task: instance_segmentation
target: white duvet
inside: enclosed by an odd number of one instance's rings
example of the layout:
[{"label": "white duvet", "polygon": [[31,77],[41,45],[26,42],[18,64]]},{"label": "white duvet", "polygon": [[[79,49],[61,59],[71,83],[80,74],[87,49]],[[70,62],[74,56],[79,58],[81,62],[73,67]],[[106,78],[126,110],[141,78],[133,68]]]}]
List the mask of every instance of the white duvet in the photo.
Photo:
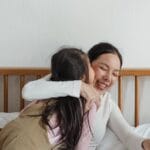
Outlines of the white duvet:
[{"label": "white duvet", "polygon": [[[109,129],[107,127],[106,133],[103,139],[103,140],[99,146],[99,147],[96,148],[96,150],[113,150],[111,149],[116,150],[126,150],[115,134]],[[3,128],[7,123],[16,118],[19,114],[19,112],[9,113],[5,113],[1,112],[0,115],[0,128]],[[143,124],[145,125],[141,125],[135,128],[135,132],[136,132],[140,135],[146,138],[150,138],[150,124]]]},{"label": "white duvet", "polygon": [[[118,138],[111,130],[107,128],[106,133],[104,137],[102,143],[101,141],[101,145],[98,145],[100,146],[95,149],[97,150],[113,150],[111,149],[116,150],[127,150],[123,145]],[[138,126],[135,128],[134,127],[135,132],[139,134],[141,136],[145,138],[150,138],[150,124],[145,124]]]},{"label": "white duvet", "polygon": [[0,112],[0,128],[3,128],[7,123],[16,118],[19,114],[19,112],[8,113]]}]

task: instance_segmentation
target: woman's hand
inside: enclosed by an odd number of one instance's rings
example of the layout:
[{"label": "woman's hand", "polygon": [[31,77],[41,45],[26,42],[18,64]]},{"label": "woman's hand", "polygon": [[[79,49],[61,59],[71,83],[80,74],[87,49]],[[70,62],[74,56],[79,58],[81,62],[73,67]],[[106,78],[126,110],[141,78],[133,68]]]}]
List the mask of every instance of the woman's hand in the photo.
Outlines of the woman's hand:
[{"label": "woman's hand", "polygon": [[87,100],[86,105],[85,111],[87,111],[92,107],[93,101],[96,105],[98,109],[100,105],[100,93],[97,91],[99,90],[97,90],[91,85],[87,84],[83,82],[81,84],[81,93],[80,91],[81,96],[85,98]]},{"label": "woman's hand", "polygon": [[142,143],[142,148],[145,150],[150,150],[150,139],[145,139]]}]

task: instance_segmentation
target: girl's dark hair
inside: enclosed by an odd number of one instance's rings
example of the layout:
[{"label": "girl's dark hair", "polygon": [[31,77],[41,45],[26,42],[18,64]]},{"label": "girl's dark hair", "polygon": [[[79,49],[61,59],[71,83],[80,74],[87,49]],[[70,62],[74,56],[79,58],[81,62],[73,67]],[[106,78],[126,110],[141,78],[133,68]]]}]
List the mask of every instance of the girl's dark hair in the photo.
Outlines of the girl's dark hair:
[{"label": "girl's dark hair", "polygon": [[109,43],[105,43],[101,42],[103,43],[99,43],[95,45],[88,51],[88,55],[90,60],[90,62],[92,62],[97,59],[100,55],[108,53],[116,54],[118,57],[120,61],[120,67],[121,67],[123,62],[121,53],[119,51],[116,47]]},{"label": "girl's dark hair", "polygon": [[[62,97],[54,98],[50,99],[42,115],[42,121],[47,125],[48,125],[51,130],[54,128],[49,123],[49,119],[53,116],[51,115],[56,114],[58,122],[57,126],[61,127],[60,128],[61,133],[60,145],[63,145],[64,147],[59,149],[68,150],[74,150],[76,144],[77,144],[81,134],[83,121],[83,117],[85,105],[85,99],[81,97],[80,99],[74,97],[68,96],[64,97]],[[87,61],[88,57],[84,52],[78,49],[74,48],[65,48],[60,50],[52,56],[51,63],[51,74],[52,72],[51,80],[54,81],[62,81],[79,80],[83,78],[85,75],[88,80],[88,77],[88,66]]]}]

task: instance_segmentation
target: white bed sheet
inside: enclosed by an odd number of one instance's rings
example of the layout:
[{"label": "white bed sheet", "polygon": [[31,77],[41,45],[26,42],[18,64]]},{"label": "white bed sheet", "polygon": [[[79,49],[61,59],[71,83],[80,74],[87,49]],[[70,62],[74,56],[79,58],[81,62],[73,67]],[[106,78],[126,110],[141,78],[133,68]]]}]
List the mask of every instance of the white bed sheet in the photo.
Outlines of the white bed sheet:
[{"label": "white bed sheet", "polygon": [[[102,142],[101,143],[96,149],[97,150],[113,150],[111,149],[115,150],[113,149],[118,150],[127,150],[123,145],[118,138],[111,130],[107,128],[106,133],[104,137]],[[136,133],[145,138],[150,138],[150,124],[142,124],[144,125],[140,125],[135,128],[134,129]]]},{"label": "white bed sheet", "polygon": [[16,118],[19,114],[19,112],[8,113],[0,112],[0,128],[3,128],[7,123]]},{"label": "white bed sheet", "polygon": [[[118,138],[111,130],[107,128],[106,133],[104,137],[102,142],[101,143],[96,149],[97,150],[113,150],[111,149],[120,150],[126,150],[126,149],[122,144]],[[19,114],[19,112],[9,113],[0,112],[0,128],[3,128],[7,123],[16,118]],[[143,124],[145,125],[141,125],[135,128],[135,132],[136,132],[140,135],[146,138],[150,138],[150,124]]]}]

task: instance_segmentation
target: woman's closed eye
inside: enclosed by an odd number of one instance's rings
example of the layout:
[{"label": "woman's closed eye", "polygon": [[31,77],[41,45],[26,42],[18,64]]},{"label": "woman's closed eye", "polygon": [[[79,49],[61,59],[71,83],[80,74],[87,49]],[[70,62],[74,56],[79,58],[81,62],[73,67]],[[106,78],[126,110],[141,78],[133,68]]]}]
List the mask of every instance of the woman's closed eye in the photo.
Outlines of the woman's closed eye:
[{"label": "woman's closed eye", "polygon": [[116,77],[120,76],[119,75],[119,71],[115,72],[113,72],[113,76]]},{"label": "woman's closed eye", "polygon": [[109,69],[105,66],[99,66],[100,69],[106,71]]}]

